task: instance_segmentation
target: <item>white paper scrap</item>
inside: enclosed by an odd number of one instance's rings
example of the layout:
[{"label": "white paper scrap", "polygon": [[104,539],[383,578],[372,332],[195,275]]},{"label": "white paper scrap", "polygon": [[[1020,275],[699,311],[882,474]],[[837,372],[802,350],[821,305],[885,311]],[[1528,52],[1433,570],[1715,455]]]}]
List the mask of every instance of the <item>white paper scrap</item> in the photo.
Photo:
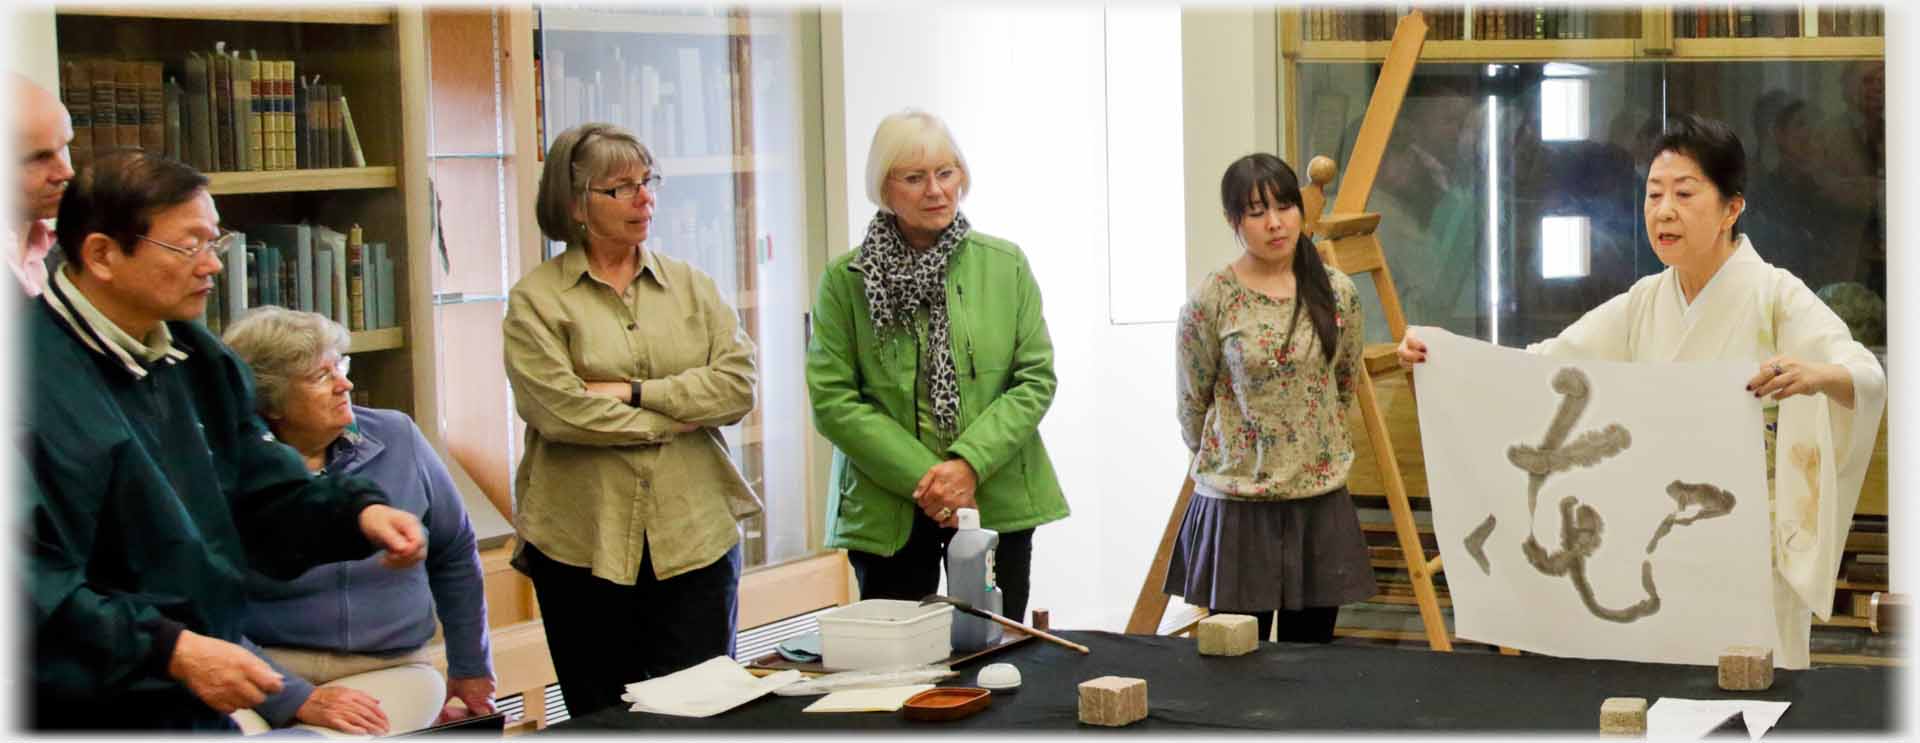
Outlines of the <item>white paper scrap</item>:
[{"label": "white paper scrap", "polygon": [[623,700],[632,703],[630,711],[692,717],[706,717],[721,713],[764,695],[782,686],[799,681],[802,675],[796,670],[787,670],[762,678],[756,677],[732,659],[725,656],[717,656],[698,665],[664,676],[627,685]]},{"label": "white paper scrap", "polygon": [[807,707],[802,711],[817,713],[844,712],[894,712],[903,707],[907,700],[916,694],[934,688],[931,683],[902,686],[839,691],[825,695]]},{"label": "white paper scrap", "polygon": [[1699,700],[1661,697],[1648,710],[1647,733],[1648,739],[1702,739],[1735,714],[1741,714],[1751,741],[1757,741],[1776,724],[1791,702],[1751,700]]}]

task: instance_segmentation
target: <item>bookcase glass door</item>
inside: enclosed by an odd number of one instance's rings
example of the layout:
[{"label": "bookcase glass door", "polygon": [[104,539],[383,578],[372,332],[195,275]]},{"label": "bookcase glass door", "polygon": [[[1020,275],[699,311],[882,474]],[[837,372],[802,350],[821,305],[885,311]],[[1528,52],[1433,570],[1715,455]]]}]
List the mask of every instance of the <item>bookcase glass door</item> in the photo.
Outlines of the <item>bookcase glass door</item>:
[{"label": "bookcase glass door", "polygon": [[[536,48],[543,147],[568,128],[587,122],[611,122],[633,130],[658,160],[656,171],[664,178],[646,248],[684,260],[711,276],[757,346],[758,405],[746,419],[722,430],[734,459],[765,505],[763,513],[741,524],[746,567],[773,564],[808,554],[807,453],[811,435],[804,380],[805,314],[811,304],[804,243],[808,227],[804,178],[795,168],[806,126],[801,100],[800,21],[794,11],[656,7],[629,9],[540,5]],[[549,255],[565,248],[552,243]]]},{"label": "bookcase glass door", "polygon": [[[1848,322],[1858,341],[1884,354],[1886,331],[1884,66],[1879,60],[1793,61],[1422,63],[1416,70],[1367,208],[1383,215],[1381,236],[1408,320],[1515,347],[1556,335],[1586,311],[1664,268],[1647,243],[1641,206],[1645,175],[1664,117],[1693,112],[1723,120],[1738,134],[1748,155],[1747,208],[1736,229],[1749,236],[1762,258],[1797,275]],[[1380,67],[1376,63],[1300,63],[1296,101],[1302,117],[1297,150],[1303,159],[1325,154],[1345,163]],[[1363,281],[1369,343],[1389,340],[1370,286]]]},{"label": "bookcase glass door", "polygon": [[439,420],[434,422],[449,452],[506,519],[511,519],[511,480],[522,448],[522,425],[512,409],[504,367],[502,324],[510,278],[520,275],[513,239],[519,220],[533,218],[509,206],[509,176],[513,155],[507,145],[511,135],[503,52],[507,14],[500,9],[428,9],[424,14],[429,85],[428,171],[434,240],[423,248],[431,254],[435,322],[441,336],[435,346]]}]

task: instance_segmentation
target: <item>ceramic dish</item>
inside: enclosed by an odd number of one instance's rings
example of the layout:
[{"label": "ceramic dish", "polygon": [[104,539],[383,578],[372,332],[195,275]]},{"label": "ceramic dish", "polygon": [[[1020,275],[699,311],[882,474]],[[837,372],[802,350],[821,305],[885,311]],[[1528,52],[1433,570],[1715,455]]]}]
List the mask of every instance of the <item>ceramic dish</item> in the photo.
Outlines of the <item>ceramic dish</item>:
[{"label": "ceramic dish", "polygon": [[977,683],[979,687],[1002,693],[1008,693],[1017,690],[1021,684],[1021,675],[1017,668],[1009,663],[995,663],[982,668],[977,675]]},{"label": "ceramic dish", "polygon": [[905,718],[922,721],[947,721],[961,719],[972,715],[987,707],[991,699],[991,691],[979,688],[954,687],[950,688],[934,688],[915,695],[907,700],[902,708]]}]

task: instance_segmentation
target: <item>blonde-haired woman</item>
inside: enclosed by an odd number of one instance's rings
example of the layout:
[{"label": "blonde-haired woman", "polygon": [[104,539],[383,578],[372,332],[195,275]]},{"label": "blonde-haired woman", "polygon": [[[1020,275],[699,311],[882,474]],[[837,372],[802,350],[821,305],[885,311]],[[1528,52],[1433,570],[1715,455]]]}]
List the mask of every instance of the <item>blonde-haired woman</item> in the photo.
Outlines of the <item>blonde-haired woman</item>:
[{"label": "blonde-haired woman", "polygon": [[737,522],[761,508],[716,429],[742,419],[754,405],[754,348],[709,275],[645,246],[661,180],[652,154],[629,130],[610,124],[591,122],[558,135],[546,157],[535,214],[543,235],[568,247],[521,278],[512,289],[504,325],[506,368],[518,412],[527,423],[525,453],[516,474],[516,525],[521,541],[513,563],[534,581],[556,672],[571,714],[578,717],[618,703],[625,684],[663,675],[732,651],[741,558]]},{"label": "blonde-haired woman", "polygon": [[946,543],[954,533],[958,508],[976,508],[983,526],[1001,533],[995,557],[1005,616],[1020,620],[1026,611],[1034,528],[1070,513],[1037,428],[1051,402],[1056,383],[1038,286],[1023,252],[1013,243],[974,231],[958,208],[971,186],[965,159],[944,122],[929,113],[906,111],[886,117],[876,131],[867,163],[867,194],[878,209],[857,249],[830,262],[818,288],[806,373],[816,428],[835,446],[829,492],[827,546],[847,549],[864,598],[918,599],[936,591]]}]

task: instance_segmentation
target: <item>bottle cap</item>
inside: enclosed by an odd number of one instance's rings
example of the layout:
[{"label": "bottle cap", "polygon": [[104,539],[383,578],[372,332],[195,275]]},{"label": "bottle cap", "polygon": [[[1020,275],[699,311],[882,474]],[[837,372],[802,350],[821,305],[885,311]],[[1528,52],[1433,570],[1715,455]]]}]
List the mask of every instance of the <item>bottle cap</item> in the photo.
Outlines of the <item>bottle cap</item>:
[{"label": "bottle cap", "polygon": [[977,529],[981,529],[979,514],[978,510],[973,508],[961,508],[956,511],[957,524],[957,528],[962,530]]}]

